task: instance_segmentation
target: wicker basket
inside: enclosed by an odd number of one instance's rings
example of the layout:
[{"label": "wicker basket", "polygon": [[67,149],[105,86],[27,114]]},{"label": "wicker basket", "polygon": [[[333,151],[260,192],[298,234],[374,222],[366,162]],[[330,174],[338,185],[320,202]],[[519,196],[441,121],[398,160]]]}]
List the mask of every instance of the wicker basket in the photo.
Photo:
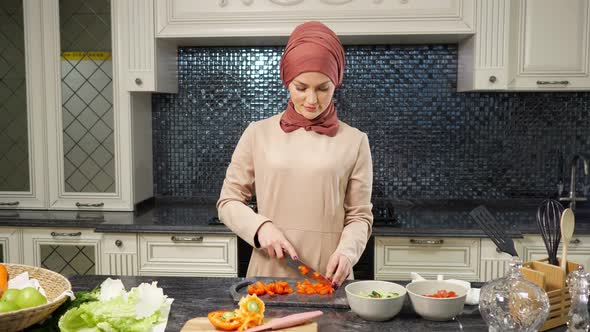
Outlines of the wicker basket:
[{"label": "wicker basket", "polygon": [[38,280],[40,284],[46,292],[48,303],[38,306],[5,313],[0,313],[0,332],[5,332],[18,331],[26,328],[46,318],[62,304],[67,300],[67,296],[59,296],[64,292],[71,289],[71,285],[68,279],[60,274],[43,268],[25,265],[11,264],[5,264],[10,277],[25,272],[29,272],[29,278]]}]

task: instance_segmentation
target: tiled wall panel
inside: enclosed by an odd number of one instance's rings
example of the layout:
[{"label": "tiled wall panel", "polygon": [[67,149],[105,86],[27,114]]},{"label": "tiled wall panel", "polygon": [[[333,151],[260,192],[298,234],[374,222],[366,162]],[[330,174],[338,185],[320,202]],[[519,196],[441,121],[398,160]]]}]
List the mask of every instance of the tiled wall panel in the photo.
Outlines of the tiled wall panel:
[{"label": "tiled wall panel", "polygon": [[[374,165],[374,197],[388,198],[457,199],[527,197],[542,197],[555,194],[560,176],[568,184],[565,163],[575,152],[590,152],[590,93],[456,93],[458,53],[456,45],[391,45],[387,46],[346,46],[347,64],[344,83],[335,96],[339,118],[369,135]],[[179,93],[175,95],[160,94],[153,97],[154,180],[156,196],[184,197],[218,195],[229,160],[240,135],[249,122],[265,118],[284,110],[288,94],[279,80],[279,62],[283,47],[237,47],[209,48],[188,47],[179,49]]]}]

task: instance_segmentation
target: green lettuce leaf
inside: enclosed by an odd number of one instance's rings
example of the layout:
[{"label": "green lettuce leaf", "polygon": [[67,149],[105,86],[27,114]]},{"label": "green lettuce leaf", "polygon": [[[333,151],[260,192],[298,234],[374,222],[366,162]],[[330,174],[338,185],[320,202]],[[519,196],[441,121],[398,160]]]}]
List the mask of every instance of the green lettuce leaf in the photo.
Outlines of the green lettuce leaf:
[{"label": "green lettuce leaf", "polygon": [[144,283],[134,288],[128,293],[121,289],[120,283],[114,283],[109,278],[101,287],[101,293],[98,297],[104,300],[83,303],[79,307],[71,309],[64,314],[59,321],[59,327],[62,332],[78,331],[87,332],[142,332],[151,331],[153,326],[166,321],[172,300],[167,298],[155,282],[151,284]]}]

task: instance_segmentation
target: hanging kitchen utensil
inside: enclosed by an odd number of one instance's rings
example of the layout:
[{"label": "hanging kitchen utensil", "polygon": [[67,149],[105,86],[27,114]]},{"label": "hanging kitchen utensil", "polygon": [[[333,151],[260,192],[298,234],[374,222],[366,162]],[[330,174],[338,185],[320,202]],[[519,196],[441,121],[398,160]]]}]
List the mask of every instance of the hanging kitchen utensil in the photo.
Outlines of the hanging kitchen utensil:
[{"label": "hanging kitchen utensil", "polygon": [[568,247],[574,232],[575,222],[575,217],[573,212],[570,208],[566,208],[563,212],[561,216],[560,226],[561,230],[561,235],[563,242],[562,256],[561,259],[560,266],[563,271],[567,273],[566,267],[567,265],[567,259]]},{"label": "hanging kitchen utensil", "polygon": [[551,199],[547,199],[540,204],[537,211],[537,222],[548,253],[549,261],[550,264],[558,266],[559,264],[557,260],[557,253],[561,237],[560,219],[564,209],[563,205],[558,201]]},{"label": "hanging kitchen utensil", "polygon": [[502,227],[488,210],[483,205],[475,208],[469,214],[478,224],[484,232],[496,245],[499,250],[514,256],[518,256],[512,238],[505,233]]}]

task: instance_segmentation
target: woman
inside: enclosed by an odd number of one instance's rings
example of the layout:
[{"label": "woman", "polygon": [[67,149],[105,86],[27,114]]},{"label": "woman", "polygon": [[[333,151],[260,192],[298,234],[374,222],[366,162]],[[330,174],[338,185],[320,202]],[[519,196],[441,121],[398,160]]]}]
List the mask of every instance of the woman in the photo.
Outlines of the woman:
[{"label": "woman", "polygon": [[[337,288],[348,277],[364,250],[371,233],[373,216],[371,211],[372,163],[367,135],[338,120],[332,97],[335,90],[342,82],[344,66],[344,50],[336,34],[320,22],[308,22],[298,26],[291,34],[280,63],[281,78],[290,95],[287,108],[283,113],[250,124],[245,130],[236,147],[223,184],[217,206],[220,220],[245,241],[259,250],[253,250],[247,276],[297,277],[297,273],[286,266],[282,259],[285,252],[294,258],[298,258],[329,278]],[[258,214],[245,205],[256,193]]]}]

